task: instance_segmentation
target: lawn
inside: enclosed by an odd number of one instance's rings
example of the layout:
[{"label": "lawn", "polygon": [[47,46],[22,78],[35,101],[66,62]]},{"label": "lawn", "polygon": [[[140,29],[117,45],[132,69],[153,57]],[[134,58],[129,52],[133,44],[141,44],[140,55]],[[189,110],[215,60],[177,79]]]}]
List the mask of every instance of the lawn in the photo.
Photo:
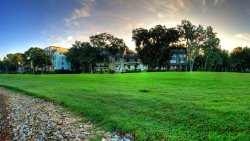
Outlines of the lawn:
[{"label": "lawn", "polygon": [[163,72],[161,73],[142,73],[120,74],[80,74],[58,75],[10,75],[4,74],[0,75],[0,85],[9,86],[21,90],[25,93],[52,100],[56,102],[64,105],[70,110],[82,115],[95,124],[105,130],[110,131],[115,131],[123,133],[132,133],[138,140],[250,140],[250,74],[234,73],[211,73],[195,72],[191,73],[187,72],[180,73],[174,72]]}]

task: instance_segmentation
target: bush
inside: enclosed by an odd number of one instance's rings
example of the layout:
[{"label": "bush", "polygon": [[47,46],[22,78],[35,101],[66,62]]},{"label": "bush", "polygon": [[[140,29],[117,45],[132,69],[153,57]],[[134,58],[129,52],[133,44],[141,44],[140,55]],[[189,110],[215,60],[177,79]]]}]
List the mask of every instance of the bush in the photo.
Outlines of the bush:
[{"label": "bush", "polygon": [[110,70],[109,68],[109,73],[112,74],[116,72],[114,70]]},{"label": "bush", "polygon": [[55,70],[55,73],[58,74],[70,74],[72,72],[69,70]]},{"label": "bush", "polygon": [[42,74],[43,72],[39,70],[37,71],[35,71],[34,74]]},{"label": "bush", "polygon": [[56,71],[48,71],[47,74],[56,74]]},{"label": "bush", "polygon": [[142,71],[140,69],[136,70],[138,69],[134,70],[124,70],[126,71],[121,73],[137,73]]},{"label": "bush", "polygon": [[[167,70],[156,69],[154,70],[148,70],[145,72],[167,72]],[[176,71],[174,70],[168,69],[170,70],[168,71]]]}]

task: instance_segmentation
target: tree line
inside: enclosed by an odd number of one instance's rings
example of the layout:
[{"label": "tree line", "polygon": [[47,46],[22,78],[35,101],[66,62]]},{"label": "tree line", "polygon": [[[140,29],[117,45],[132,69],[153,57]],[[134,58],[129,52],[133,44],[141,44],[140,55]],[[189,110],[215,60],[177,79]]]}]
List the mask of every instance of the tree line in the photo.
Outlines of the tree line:
[{"label": "tree line", "polygon": [[22,70],[18,70],[21,68],[25,70],[22,71],[29,72],[34,72],[39,70],[37,69],[44,71],[48,70],[48,66],[52,65],[51,64],[50,56],[46,55],[45,50],[38,47],[32,47],[23,53],[13,53],[7,54],[6,57],[3,58],[3,60],[0,60],[0,72],[11,73],[15,73]]},{"label": "tree line", "polygon": [[157,69],[161,70],[163,66],[167,67],[171,56],[171,48],[185,48],[187,53],[186,64],[186,70],[193,71],[193,70],[198,71],[231,71],[246,72],[250,72],[250,52],[248,47],[237,47],[230,53],[226,50],[222,49],[220,45],[220,40],[217,36],[217,33],[214,32],[212,27],[208,25],[205,29],[201,24],[197,26],[186,20],[182,20],[181,24],[175,27],[171,28],[167,28],[161,25],[157,25],[150,29],[139,28],[132,31],[132,38],[135,43],[137,52],[142,63],[148,66],[149,72]]},{"label": "tree line", "polygon": [[[219,71],[223,72],[225,71],[250,72],[250,48],[246,47],[237,47],[230,53],[228,51],[221,48],[219,39],[211,26],[204,27],[200,25],[197,26],[186,20],[182,20],[180,24],[175,27],[169,28],[162,25],[157,25],[149,29],[139,28],[132,30],[132,39],[135,43],[136,48],[135,49],[141,62],[145,65],[147,65],[149,71],[161,71],[162,68],[168,68],[170,64],[169,64],[172,54],[171,49],[176,48],[184,48],[186,51],[186,71]],[[97,62],[105,62],[114,61],[109,58],[117,56],[123,57],[125,51],[130,51],[122,39],[116,37],[108,33],[101,33],[96,35],[90,36],[90,42],[86,42],[76,41],[65,55],[67,56],[67,60],[71,63],[71,68],[73,72],[93,72],[93,68]],[[0,72],[17,72],[20,66],[24,66],[27,71],[37,70],[33,68],[39,68],[43,70],[48,70],[47,67],[51,65],[51,56],[48,56],[43,49],[36,47],[32,47],[23,53],[8,54],[0,63]]]},{"label": "tree line", "polygon": [[120,57],[123,55],[125,50],[128,50],[128,48],[122,39],[115,37],[115,36],[108,33],[101,33],[101,34],[90,36],[90,42],[84,42],[76,41],[65,55],[67,56],[67,60],[71,63],[71,68],[73,72],[93,72],[94,65],[98,62],[109,62],[111,57],[119,56]]}]

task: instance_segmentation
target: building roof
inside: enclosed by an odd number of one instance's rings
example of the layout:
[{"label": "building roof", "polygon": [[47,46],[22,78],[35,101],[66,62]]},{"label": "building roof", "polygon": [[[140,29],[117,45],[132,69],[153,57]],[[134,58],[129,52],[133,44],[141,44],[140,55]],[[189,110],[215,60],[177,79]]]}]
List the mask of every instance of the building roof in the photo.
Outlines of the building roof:
[{"label": "building roof", "polygon": [[55,46],[49,46],[48,49],[49,47],[50,51],[55,51],[64,52],[68,52],[69,49],[67,48]]}]

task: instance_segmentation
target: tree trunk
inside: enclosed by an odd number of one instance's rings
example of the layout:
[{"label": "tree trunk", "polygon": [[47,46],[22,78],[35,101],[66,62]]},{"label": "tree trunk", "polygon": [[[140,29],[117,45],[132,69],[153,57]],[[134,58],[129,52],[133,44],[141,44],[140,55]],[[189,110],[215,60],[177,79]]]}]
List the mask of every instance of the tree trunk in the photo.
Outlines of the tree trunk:
[{"label": "tree trunk", "polygon": [[204,66],[204,71],[206,71],[207,67],[207,63],[208,57],[207,55]]},{"label": "tree trunk", "polygon": [[92,75],[93,72],[92,65],[90,62],[89,67],[89,71]]},{"label": "tree trunk", "polygon": [[191,58],[192,61],[192,63],[191,66],[192,64],[191,71],[193,71],[193,66],[197,55],[199,50],[199,47],[197,47],[194,53],[194,56],[192,60]]},{"label": "tree trunk", "polygon": [[179,61],[179,72],[181,72],[181,63],[180,52],[178,53]]},{"label": "tree trunk", "polygon": [[216,72],[217,66],[218,65],[215,65],[214,72]]},{"label": "tree trunk", "polygon": [[191,69],[192,64],[191,53],[190,51],[189,58],[189,67],[190,73],[192,71],[192,67]]}]

